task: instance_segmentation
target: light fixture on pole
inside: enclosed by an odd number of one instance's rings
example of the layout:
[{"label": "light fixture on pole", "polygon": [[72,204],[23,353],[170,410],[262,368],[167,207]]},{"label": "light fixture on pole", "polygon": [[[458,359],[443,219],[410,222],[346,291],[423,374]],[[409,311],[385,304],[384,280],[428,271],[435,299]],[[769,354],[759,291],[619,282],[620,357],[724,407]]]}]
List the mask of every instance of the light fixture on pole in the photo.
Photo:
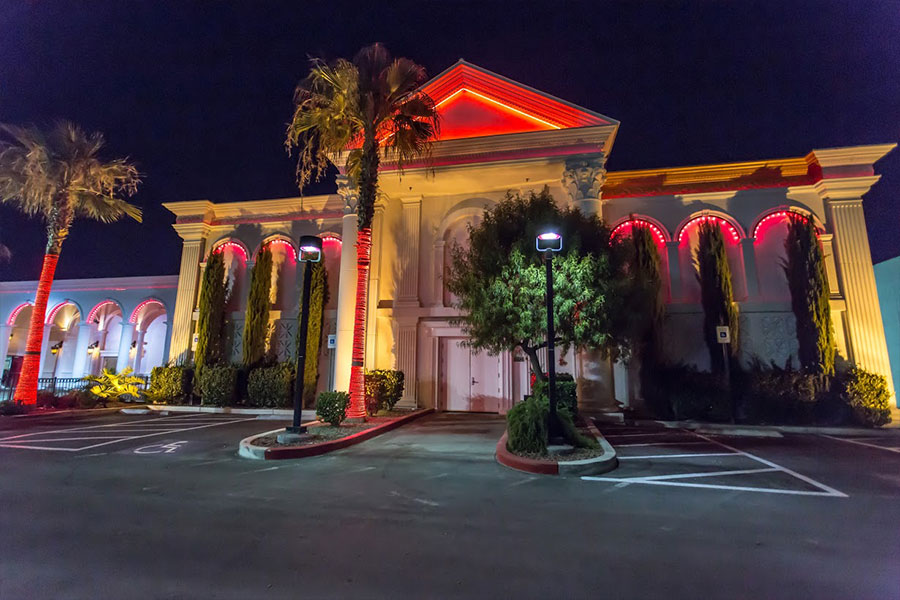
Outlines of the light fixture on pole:
[{"label": "light fixture on pole", "polygon": [[309,315],[309,298],[311,286],[312,270],[312,263],[319,263],[322,258],[322,240],[318,236],[310,235],[300,236],[298,259],[300,263],[305,263],[302,293],[302,301],[299,330],[299,337],[296,372],[296,378],[294,388],[294,406],[292,426],[285,429],[287,433],[296,435],[306,433],[306,428],[301,425],[302,411],[303,384],[305,372],[307,338]]},{"label": "light fixture on pole", "polygon": [[548,435],[551,440],[559,436],[560,430],[557,417],[557,405],[555,359],[555,332],[553,316],[553,274],[552,270],[553,254],[562,250],[562,237],[555,229],[547,228],[536,237],[536,248],[539,252],[543,252],[546,269],[546,300],[547,322],[548,395],[549,399]]}]

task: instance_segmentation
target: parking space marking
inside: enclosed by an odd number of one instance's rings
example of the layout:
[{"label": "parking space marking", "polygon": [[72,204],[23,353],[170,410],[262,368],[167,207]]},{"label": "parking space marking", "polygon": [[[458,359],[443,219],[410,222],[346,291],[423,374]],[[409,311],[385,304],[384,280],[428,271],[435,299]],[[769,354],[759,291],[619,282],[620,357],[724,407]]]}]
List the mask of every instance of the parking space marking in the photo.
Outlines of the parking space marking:
[{"label": "parking space marking", "polygon": [[[119,423],[71,428],[40,432],[36,432],[0,438],[0,448],[9,448],[50,451],[77,452],[117,443],[158,436],[196,430],[252,420],[256,418],[234,418],[230,416],[217,419],[212,419],[205,415],[199,418],[192,414],[146,419],[127,424],[134,427],[118,433],[123,424]],[[76,447],[45,445],[61,442],[100,440],[108,440],[102,442]],[[62,433],[65,437],[47,437]],[[107,437],[107,433],[114,434]]]},{"label": "parking space marking", "polygon": [[896,453],[900,453],[900,448],[889,446],[884,446],[863,442],[855,439],[845,438],[823,434],[818,434],[822,437],[862,446],[886,451]]},{"label": "parking space marking", "polygon": [[[650,433],[636,433],[632,429],[631,432],[618,434],[612,431],[605,437],[614,439],[619,438],[650,437],[655,436],[659,439],[668,440],[672,434],[693,436],[699,440],[677,442],[667,441],[615,444],[616,449],[637,448],[648,448],[693,445],[713,446],[715,451],[684,452],[676,454],[659,454],[618,456],[619,461],[631,460],[670,459],[676,458],[687,459],[705,457],[737,457],[751,460],[762,466],[751,468],[711,471],[707,470],[682,473],[620,477],[583,476],[581,480],[610,482],[622,486],[631,484],[662,485],[681,487],[782,494],[791,495],[835,497],[848,498],[846,494],[804,475],[746,451],[696,432],[684,430],[662,430]],[[701,483],[683,480],[729,476],[755,475],[764,473],[780,473],[802,481],[817,490],[806,490],[722,484]]]}]

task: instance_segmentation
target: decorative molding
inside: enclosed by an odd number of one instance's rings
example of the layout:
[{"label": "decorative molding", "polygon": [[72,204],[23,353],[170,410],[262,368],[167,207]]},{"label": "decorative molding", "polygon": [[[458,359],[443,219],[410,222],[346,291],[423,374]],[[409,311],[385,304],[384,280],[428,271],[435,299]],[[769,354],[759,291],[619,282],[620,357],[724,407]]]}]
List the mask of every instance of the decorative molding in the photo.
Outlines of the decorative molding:
[{"label": "decorative molding", "polygon": [[881,177],[880,175],[871,175],[873,176],[854,177],[837,179],[824,179],[815,183],[813,187],[818,194],[824,199],[832,202],[849,200],[861,203],[863,195],[868,192],[873,185],[878,182]]},{"label": "decorative molding", "polygon": [[354,213],[357,209],[359,198],[358,186],[351,185],[348,175],[340,174],[336,177],[337,189],[337,194],[343,199],[343,210],[344,214]]},{"label": "decorative molding", "polygon": [[606,155],[600,154],[569,158],[565,162],[565,169],[562,176],[562,185],[567,191],[572,201],[576,202],[587,199],[600,199],[602,195],[602,190],[607,172],[605,168]]},{"label": "decorative molding", "polygon": [[807,156],[814,158],[819,165],[826,168],[830,167],[856,165],[872,165],[893,150],[897,145],[896,143],[886,144],[867,145],[821,149],[815,149]]}]

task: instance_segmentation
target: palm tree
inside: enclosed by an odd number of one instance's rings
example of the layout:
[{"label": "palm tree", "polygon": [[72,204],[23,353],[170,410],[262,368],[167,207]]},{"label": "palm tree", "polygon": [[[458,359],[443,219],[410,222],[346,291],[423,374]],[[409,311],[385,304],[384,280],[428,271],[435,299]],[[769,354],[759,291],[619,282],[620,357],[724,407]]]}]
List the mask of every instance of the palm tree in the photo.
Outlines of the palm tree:
[{"label": "palm tree", "polygon": [[97,155],[105,143],[100,133],[86,134],[79,126],[66,122],[58,122],[46,135],[35,127],[0,126],[0,203],[11,203],[27,215],[41,217],[46,223],[47,243],[32,315],[21,374],[14,396],[15,401],[25,404],[35,404],[46,308],[61,247],[76,218],[88,218],[108,223],[126,216],[141,221],[141,210],[121,199],[135,193],[140,182],[138,170],[124,158],[103,163]]},{"label": "palm tree", "polygon": [[295,93],[295,110],[287,131],[286,145],[289,151],[294,145],[300,148],[297,171],[298,182],[301,188],[313,178],[318,179],[325,173],[331,159],[346,156],[345,164],[339,166],[359,188],[359,198],[357,208],[357,282],[350,389],[351,402],[347,412],[349,418],[365,418],[364,383],[365,327],[368,276],[371,252],[371,228],[377,192],[379,166],[382,155],[397,162],[398,169],[414,158],[429,158],[431,146],[439,131],[439,120],[433,100],[419,89],[426,79],[425,68],[405,58],[393,58],[381,44],[364,47],[351,61],[341,59],[330,65],[315,58],[309,74],[298,86]]}]

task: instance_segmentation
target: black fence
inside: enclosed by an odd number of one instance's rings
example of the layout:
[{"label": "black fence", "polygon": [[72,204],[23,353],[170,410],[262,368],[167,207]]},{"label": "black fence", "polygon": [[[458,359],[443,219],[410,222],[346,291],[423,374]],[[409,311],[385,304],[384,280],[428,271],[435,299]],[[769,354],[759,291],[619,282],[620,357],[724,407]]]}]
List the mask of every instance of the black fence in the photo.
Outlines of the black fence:
[{"label": "black fence", "polygon": [[[61,396],[73,390],[78,390],[86,388],[90,384],[82,378],[57,378],[38,378],[38,390],[51,393],[55,396]],[[0,385],[0,402],[12,400],[17,382],[15,379]],[[149,386],[149,376],[136,376],[143,381],[136,386],[141,390],[146,390]]]}]

